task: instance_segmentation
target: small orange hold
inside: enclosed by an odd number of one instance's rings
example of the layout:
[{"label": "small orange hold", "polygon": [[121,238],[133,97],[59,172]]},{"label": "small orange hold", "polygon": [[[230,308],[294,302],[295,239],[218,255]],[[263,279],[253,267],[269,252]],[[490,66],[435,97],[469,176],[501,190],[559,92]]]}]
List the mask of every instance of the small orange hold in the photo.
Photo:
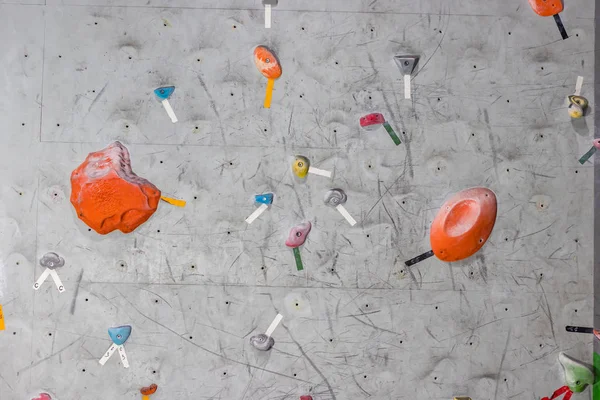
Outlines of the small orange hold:
[{"label": "small orange hold", "polygon": [[147,180],[136,175],[131,169],[129,152],[121,143],[117,141],[100,151],[89,154],[85,161],[71,173],[71,184],[72,190],[70,198],[79,218],[99,234],[106,234],[118,229],[125,233],[131,232],[151,217],[156,210],[161,196],[160,190]]},{"label": "small orange hold", "polygon": [[155,393],[158,387],[156,384],[151,384],[150,386],[141,388],[140,391],[141,394],[145,396],[147,396],[151,395]]},{"label": "small orange hold", "polygon": [[264,46],[257,46],[254,51],[254,58],[255,64],[258,69],[266,78],[271,79],[278,79],[282,74],[282,69],[279,62],[277,58],[271,50]]},{"label": "small orange hold", "polygon": [[529,4],[536,13],[541,16],[552,16],[557,14],[563,11],[563,4],[561,0],[529,0]]},{"label": "small orange hold", "polygon": [[464,259],[476,253],[485,243],[489,237],[494,227],[497,213],[497,200],[494,192],[486,188],[479,187],[460,191],[442,205],[431,226],[430,235],[431,247],[436,257],[443,261],[456,261]]}]

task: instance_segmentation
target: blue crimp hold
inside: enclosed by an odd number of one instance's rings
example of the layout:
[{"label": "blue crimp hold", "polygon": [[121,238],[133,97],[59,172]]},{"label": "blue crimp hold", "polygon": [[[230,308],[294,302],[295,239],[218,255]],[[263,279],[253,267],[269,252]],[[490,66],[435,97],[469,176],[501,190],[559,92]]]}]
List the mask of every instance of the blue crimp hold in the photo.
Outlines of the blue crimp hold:
[{"label": "blue crimp hold", "polygon": [[272,194],[274,193],[264,193],[266,194],[255,195],[255,202],[257,203],[269,205],[272,204],[274,195]]},{"label": "blue crimp hold", "polygon": [[169,86],[167,87],[161,87],[154,90],[154,93],[156,96],[160,101],[168,99],[172,94],[174,92],[175,88],[174,86]]},{"label": "blue crimp hold", "polygon": [[128,325],[123,326],[110,328],[108,330],[109,335],[113,342],[117,345],[121,345],[125,343],[129,337],[132,331],[132,327]]}]

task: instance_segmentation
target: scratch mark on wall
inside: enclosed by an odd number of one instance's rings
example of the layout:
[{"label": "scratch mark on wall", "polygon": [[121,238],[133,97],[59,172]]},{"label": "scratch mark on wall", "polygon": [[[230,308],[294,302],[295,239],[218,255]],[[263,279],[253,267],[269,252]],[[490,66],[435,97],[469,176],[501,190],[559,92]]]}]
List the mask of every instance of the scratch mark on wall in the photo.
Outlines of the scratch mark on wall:
[{"label": "scratch mark on wall", "polygon": [[74,315],[75,308],[76,306],[76,302],[81,283],[84,272],[84,270],[82,269],[79,276],[77,280],[77,287],[76,285],[74,296],[71,305],[70,310],[70,314],[73,315]]}]

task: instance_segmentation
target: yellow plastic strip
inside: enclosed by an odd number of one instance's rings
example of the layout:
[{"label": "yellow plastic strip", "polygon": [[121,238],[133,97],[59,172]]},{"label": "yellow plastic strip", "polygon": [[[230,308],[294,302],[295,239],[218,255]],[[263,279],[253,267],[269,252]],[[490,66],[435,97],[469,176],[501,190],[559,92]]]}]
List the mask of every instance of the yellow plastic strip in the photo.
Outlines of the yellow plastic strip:
[{"label": "yellow plastic strip", "polygon": [[150,396],[146,395],[142,395],[142,400],[149,400],[150,398]]},{"label": "yellow plastic strip", "polygon": [[4,316],[3,315],[2,307],[0,304],[0,330],[5,330]]},{"label": "yellow plastic strip", "polygon": [[272,97],[272,93],[274,85],[275,80],[273,79],[268,79],[266,90],[266,93],[264,103],[264,108],[270,108],[271,104]]},{"label": "yellow plastic strip", "polygon": [[185,207],[186,203],[186,201],[177,199],[169,198],[170,197],[161,196],[161,200],[162,200],[172,205],[179,207]]}]

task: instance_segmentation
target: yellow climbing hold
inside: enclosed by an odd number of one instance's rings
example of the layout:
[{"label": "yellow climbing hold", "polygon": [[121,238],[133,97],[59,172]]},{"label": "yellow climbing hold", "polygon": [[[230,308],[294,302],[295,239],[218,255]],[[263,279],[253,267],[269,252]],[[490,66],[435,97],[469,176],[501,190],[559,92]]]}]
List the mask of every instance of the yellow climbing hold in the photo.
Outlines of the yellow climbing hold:
[{"label": "yellow climbing hold", "polygon": [[568,97],[570,103],[568,107],[568,110],[570,117],[575,119],[580,118],[583,116],[589,104],[587,99],[581,96],[572,95]]}]

